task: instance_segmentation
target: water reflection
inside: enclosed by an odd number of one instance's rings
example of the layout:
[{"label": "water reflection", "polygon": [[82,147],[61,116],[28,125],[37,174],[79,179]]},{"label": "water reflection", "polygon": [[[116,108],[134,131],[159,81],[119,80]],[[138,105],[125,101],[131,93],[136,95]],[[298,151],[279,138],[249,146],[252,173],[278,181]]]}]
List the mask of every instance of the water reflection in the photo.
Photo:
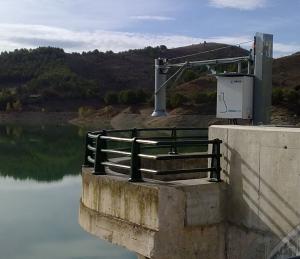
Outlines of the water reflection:
[{"label": "water reflection", "polygon": [[81,180],[79,173],[83,157],[83,134],[74,127],[57,127],[53,126],[39,127],[0,126],[0,202],[1,206],[0,221],[0,258],[19,259],[116,259],[132,259],[136,257],[133,253],[93,237],[81,229],[78,223],[78,211],[81,187]]},{"label": "water reflection", "polygon": [[15,179],[33,179],[39,181],[52,181],[62,179],[64,175],[78,175],[83,155],[83,146],[84,140],[82,131],[79,132],[77,128],[70,126],[25,127],[19,126],[0,126],[0,175],[13,177]]}]

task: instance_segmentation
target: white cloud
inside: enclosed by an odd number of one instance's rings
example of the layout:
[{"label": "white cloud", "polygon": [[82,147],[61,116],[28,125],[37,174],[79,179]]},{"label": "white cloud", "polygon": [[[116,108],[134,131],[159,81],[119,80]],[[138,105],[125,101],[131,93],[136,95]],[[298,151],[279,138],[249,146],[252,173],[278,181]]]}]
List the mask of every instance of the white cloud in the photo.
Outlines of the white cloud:
[{"label": "white cloud", "polygon": [[264,7],[266,2],[266,0],[210,0],[211,5],[220,8],[232,8],[244,10],[253,10],[257,8]]},{"label": "white cloud", "polygon": [[99,0],[13,0],[6,1],[0,0],[0,23],[42,24],[50,26],[65,27],[73,29],[85,29],[87,28],[92,30],[96,29],[107,30],[126,30],[127,26],[131,25],[136,21],[129,17],[143,17],[148,18],[153,17],[160,20],[170,18],[174,15],[179,8],[178,4],[179,0],[153,0],[149,1],[143,0],[115,0],[111,1]]},{"label": "white cloud", "polygon": [[210,41],[221,42],[231,44],[248,40],[246,37],[218,37],[207,39],[208,38],[192,37],[181,35],[151,34],[134,33],[110,31],[100,30],[91,32],[87,31],[81,31],[69,30],[61,28],[39,25],[5,24],[0,24],[0,50],[11,50],[17,48],[33,48],[39,46],[55,46],[64,48],[67,52],[80,51],[78,52],[89,50],[98,49],[102,51],[112,50],[116,52],[136,48],[143,48],[147,46],[167,45],[170,48],[199,43],[205,41]]},{"label": "white cloud", "polygon": [[[211,42],[216,42],[230,44],[236,44],[252,40],[252,38],[247,36],[219,37],[204,38],[198,37],[191,37],[182,35],[150,34],[134,33],[98,30],[99,31],[80,31],[70,30],[62,28],[39,25],[5,24],[0,24],[0,51],[11,50],[18,48],[34,48],[40,46],[52,46],[64,48],[68,52],[79,52],[97,49],[101,51],[113,50],[115,52],[138,48],[143,48],[147,46],[152,46],[165,45],[170,48],[200,43],[204,41]],[[274,50],[275,56],[287,55],[300,50],[300,45],[296,43],[292,44],[274,43]],[[252,43],[242,44],[241,47],[250,48]]]},{"label": "white cloud", "polygon": [[153,16],[147,15],[143,15],[141,16],[132,16],[129,18],[136,20],[147,20],[162,21],[172,21],[176,19],[172,17],[162,16]]},{"label": "white cloud", "polygon": [[294,44],[290,44],[276,43],[275,41],[273,48],[274,46],[275,57],[279,57],[288,55],[293,53],[298,52],[300,51],[300,44],[292,43]]}]

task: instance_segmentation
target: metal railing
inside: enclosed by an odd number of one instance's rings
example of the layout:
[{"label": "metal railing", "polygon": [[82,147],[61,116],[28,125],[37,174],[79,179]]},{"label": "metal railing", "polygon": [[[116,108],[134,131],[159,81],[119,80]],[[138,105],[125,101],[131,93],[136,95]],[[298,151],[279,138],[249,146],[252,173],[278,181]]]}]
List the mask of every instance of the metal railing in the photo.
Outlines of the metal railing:
[{"label": "metal railing", "polygon": [[[221,168],[220,165],[220,145],[222,141],[218,139],[208,140],[207,132],[207,128],[156,128],[138,129],[137,128],[124,130],[105,130],[92,132],[88,132],[86,136],[86,146],[84,167],[94,167],[93,173],[99,175],[106,175],[105,167],[117,168],[129,171],[130,177],[129,181],[134,182],[143,182],[142,173],[150,173],[156,175],[162,175],[183,174],[203,172],[210,172],[210,181],[221,182],[220,175]],[[141,163],[141,159],[156,160],[169,160],[192,159],[194,158],[210,158],[210,167],[202,168],[197,168],[170,170],[155,170],[147,168],[142,168]],[[107,155],[118,155],[124,157],[128,157],[130,161],[129,165],[125,165],[115,160],[109,160]],[[207,149],[207,152],[191,152],[192,147],[198,151],[202,149],[198,146],[207,147],[212,144],[212,149]],[[123,147],[109,147],[109,143],[123,144]],[[158,152],[167,148],[168,152]],[[177,152],[181,148],[186,152]],[[185,133],[181,136],[179,132]]]}]

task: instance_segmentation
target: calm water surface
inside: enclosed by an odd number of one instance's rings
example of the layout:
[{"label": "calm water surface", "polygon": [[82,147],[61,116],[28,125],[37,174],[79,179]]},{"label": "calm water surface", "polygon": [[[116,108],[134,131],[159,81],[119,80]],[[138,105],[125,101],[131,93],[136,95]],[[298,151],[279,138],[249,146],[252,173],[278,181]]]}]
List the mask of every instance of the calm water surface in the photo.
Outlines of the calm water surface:
[{"label": "calm water surface", "polygon": [[0,253],[0,259],[108,259],[112,258],[133,259],[137,258],[134,254],[124,249],[95,238],[82,230],[78,223],[78,210],[81,187],[80,168],[83,159],[84,131],[71,126],[41,126],[31,127],[0,125]]}]

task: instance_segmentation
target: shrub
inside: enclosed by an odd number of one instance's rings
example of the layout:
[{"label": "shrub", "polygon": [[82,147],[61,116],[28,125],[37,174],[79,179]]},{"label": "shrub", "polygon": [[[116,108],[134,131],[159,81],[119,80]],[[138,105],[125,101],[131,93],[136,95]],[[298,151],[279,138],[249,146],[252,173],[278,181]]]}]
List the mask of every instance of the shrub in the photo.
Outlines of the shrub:
[{"label": "shrub", "polygon": [[16,100],[16,101],[12,103],[12,109],[15,111],[22,111],[22,104],[20,100]]},{"label": "shrub", "polygon": [[136,101],[139,103],[143,103],[147,101],[148,97],[147,93],[142,89],[139,89],[135,91],[136,97]]},{"label": "shrub", "polygon": [[215,91],[207,93],[207,98],[209,103],[216,103],[217,99],[217,93],[218,92]]},{"label": "shrub", "polygon": [[284,91],[284,98],[287,102],[289,104],[293,104],[297,103],[300,98],[298,97],[300,97],[299,94],[296,90],[293,89],[291,90]]},{"label": "shrub", "polygon": [[188,71],[185,71],[182,77],[183,82],[188,82],[196,79],[200,76],[197,73],[191,70],[186,70]]},{"label": "shrub", "polygon": [[10,103],[9,101],[6,105],[6,112],[11,112],[12,110],[12,108]]},{"label": "shrub", "polygon": [[207,94],[208,93],[200,92],[196,94],[195,94],[193,98],[195,103],[198,104],[206,103],[209,102],[209,98]]},{"label": "shrub", "polygon": [[8,90],[6,89],[2,89],[4,90],[0,91],[0,110],[6,110],[7,104],[13,102],[14,98],[13,94]]},{"label": "shrub", "polygon": [[78,109],[78,114],[79,118],[85,118],[93,114],[94,112],[95,114],[95,112],[94,108],[89,107],[85,106],[83,106]]},{"label": "shrub", "polygon": [[280,88],[274,88],[272,92],[272,104],[275,105],[281,104],[283,102],[284,98],[283,90]]},{"label": "shrub", "polygon": [[119,93],[119,103],[122,104],[130,105],[138,103],[137,102],[137,96],[135,92],[136,91],[130,90],[124,90]]},{"label": "shrub", "polygon": [[186,101],[186,97],[183,95],[179,93],[174,93],[176,94],[171,95],[169,100],[171,108],[176,108],[183,105]]},{"label": "shrub", "polygon": [[118,102],[118,93],[114,92],[107,92],[104,97],[104,102],[108,105],[113,104],[117,104]]}]

